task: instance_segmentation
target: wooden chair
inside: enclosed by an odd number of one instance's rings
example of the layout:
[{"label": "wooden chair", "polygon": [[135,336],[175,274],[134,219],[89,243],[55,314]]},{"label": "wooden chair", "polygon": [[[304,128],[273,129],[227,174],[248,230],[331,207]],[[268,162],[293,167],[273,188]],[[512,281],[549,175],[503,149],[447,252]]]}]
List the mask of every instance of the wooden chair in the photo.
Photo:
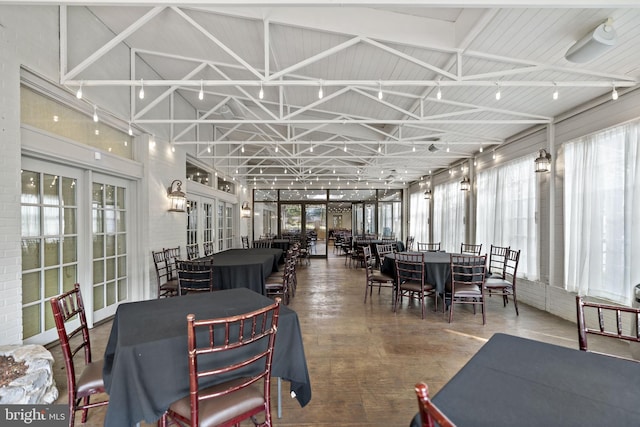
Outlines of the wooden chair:
[{"label": "wooden chair", "polygon": [[418,252],[436,252],[440,251],[441,246],[441,242],[435,243],[426,243],[418,242],[417,245]]},{"label": "wooden chair", "polygon": [[[200,426],[212,426],[225,427],[239,425],[240,421],[251,418],[257,426],[256,414],[264,413],[264,426],[272,426],[270,398],[270,385],[272,361],[279,315],[280,303],[278,298],[274,304],[249,313],[223,318],[196,320],[193,314],[187,315],[190,389],[189,395],[173,403],[161,419],[161,426],[166,427],[168,419],[173,419],[193,427]],[[213,385],[217,377],[226,378],[224,382]],[[227,364],[218,361],[233,360]]]},{"label": "wooden chair", "polygon": [[[577,320],[579,347],[581,351],[588,351],[587,334],[597,335],[627,341],[640,343],[640,308],[634,308],[596,303],[584,301],[580,295],[576,296]],[[593,328],[588,325],[587,317],[597,319],[597,327]],[[623,331],[624,327],[626,331],[626,325],[632,326],[630,334]]]},{"label": "wooden chair", "polygon": [[450,254],[451,276],[450,290],[447,294],[450,299],[449,316],[449,324],[453,319],[453,313],[455,304],[462,304],[473,305],[474,315],[476,310],[476,305],[480,305],[482,312],[483,324],[486,324],[486,320],[484,290],[484,286],[486,270],[486,255],[480,256]]},{"label": "wooden chair", "polygon": [[243,249],[249,249],[250,247],[249,240],[248,236],[241,236],[242,246]]},{"label": "wooden chair", "polygon": [[418,401],[420,419],[422,427],[433,427],[437,426],[442,427],[456,427],[454,423],[429,399],[428,386],[424,383],[419,383],[415,385],[415,390]]},{"label": "wooden chair", "polygon": [[425,315],[426,296],[435,296],[436,311],[437,309],[437,297],[435,288],[433,285],[426,283],[426,273],[424,263],[424,254],[420,253],[397,253],[395,256],[396,280],[396,296],[394,304],[394,312],[396,312],[398,303],[401,303],[404,295],[420,299],[422,320]]},{"label": "wooden chair", "polygon": [[490,277],[494,275],[504,278],[505,273],[504,271],[507,253],[510,247],[502,247],[491,244],[490,248],[488,268],[488,276]]},{"label": "wooden chair", "polygon": [[212,256],[214,253],[214,242],[208,241],[210,242],[204,242],[203,244],[203,248],[204,256],[207,257]]},{"label": "wooden chair", "polygon": [[174,272],[172,268],[172,263],[167,258],[166,250],[160,251],[152,251],[152,255],[156,272],[157,286],[157,298],[174,296],[177,295],[178,289],[178,285],[177,276],[174,276]]},{"label": "wooden chair", "polygon": [[265,285],[266,295],[273,298],[279,297],[285,305],[288,305],[293,292],[292,293],[293,278],[295,274],[295,268],[297,261],[293,256],[292,251],[288,251],[285,261],[284,270],[281,275],[280,272],[270,275],[265,281]]},{"label": "wooden chair", "polygon": [[205,260],[177,261],[178,289],[178,295],[183,295],[192,292],[211,292],[217,289],[214,283],[213,272],[213,259]]},{"label": "wooden chair", "polygon": [[482,248],[482,244],[473,244],[461,243],[461,247],[460,252],[462,254],[466,254],[479,256],[481,253]]},{"label": "wooden chair", "polygon": [[408,236],[405,242],[405,251],[412,251],[413,249],[413,245],[415,241],[415,238],[412,236]]},{"label": "wooden chair", "polygon": [[516,314],[519,315],[517,303],[516,286],[516,277],[520,255],[520,250],[516,251],[515,250],[507,249],[503,267],[501,273],[496,272],[496,273],[485,279],[485,289],[489,296],[495,294],[503,296],[503,304],[505,307],[508,302],[508,298],[510,295],[513,299]]},{"label": "wooden chair", "polygon": [[187,260],[194,260],[198,258],[200,258],[199,251],[199,247],[197,243],[193,244],[191,244],[186,246],[187,256]]},{"label": "wooden chair", "polygon": [[372,295],[373,288],[377,285],[379,293],[382,287],[394,288],[394,278],[374,270],[375,260],[372,255],[371,247],[366,245],[363,249],[364,258],[364,262],[366,270],[366,282],[364,303],[366,303],[367,299],[367,295]]},{"label": "wooden chair", "polygon": [[377,256],[376,263],[379,268],[382,264],[386,255],[389,254],[397,252],[397,249],[395,243],[390,243],[392,244],[376,244],[376,252]]},{"label": "wooden chair", "polygon": [[[74,427],[75,411],[82,410],[82,423],[87,422],[88,409],[108,405],[108,400],[91,403],[89,398],[95,394],[105,393],[104,383],[102,375],[103,365],[103,360],[93,361],[92,358],[89,331],[79,284],[75,283],[73,289],[50,299],[52,311],[64,359],[67,376],[67,380],[69,415],[69,426]],[[76,380],[76,365],[73,359],[81,349],[84,353],[84,364]],[[67,332],[67,327],[72,319],[76,319],[79,324],[72,332]]]},{"label": "wooden chair", "polygon": [[270,240],[265,239],[261,240],[258,240],[253,242],[253,248],[271,248],[272,246],[272,241]]}]

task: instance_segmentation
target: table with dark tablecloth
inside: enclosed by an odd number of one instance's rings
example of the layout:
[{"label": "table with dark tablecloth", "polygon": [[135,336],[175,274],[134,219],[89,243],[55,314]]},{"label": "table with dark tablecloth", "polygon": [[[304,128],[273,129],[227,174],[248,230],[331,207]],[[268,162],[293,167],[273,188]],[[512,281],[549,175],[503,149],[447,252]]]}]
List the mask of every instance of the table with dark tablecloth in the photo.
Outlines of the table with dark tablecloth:
[{"label": "table with dark tablecloth", "polygon": [[[640,426],[640,363],[610,356],[573,349],[504,334],[495,334],[473,357],[431,400],[459,427],[471,426],[475,427],[606,426]],[[420,427],[417,414],[411,422],[411,427]]]},{"label": "table with dark tablecloth", "polygon": [[231,249],[213,254],[213,265],[214,283],[221,289],[230,289],[244,287],[265,295],[265,282],[268,276],[273,272],[278,271],[278,265],[283,253],[281,249],[273,248],[256,248],[252,249]]},{"label": "table with dark tablecloth", "polygon": [[[189,394],[189,382],[187,344],[187,314],[192,313],[199,319],[223,317],[249,312],[272,304],[273,300],[247,289],[235,289],[123,304],[118,307],[104,356],[105,363],[103,374],[106,388],[110,400],[105,419],[105,426],[118,427],[132,426],[141,421],[153,422],[161,416],[171,403]],[[273,361],[272,375],[290,381],[292,390],[302,407],[311,400],[311,385],[306,363],[299,321],[296,312],[281,304]]]},{"label": "table with dark tablecloth", "polygon": [[[444,252],[424,252],[424,261],[426,277],[425,278],[426,282],[431,284],[436,287],[438,294],[444,294],[446,284],[450,279],[450,274],[451,270],[450,263],[450,253]],[[395,262],[395,254],[387,254],[382,262],[381,268],[381,272],[392,277],[396,277]]]}]

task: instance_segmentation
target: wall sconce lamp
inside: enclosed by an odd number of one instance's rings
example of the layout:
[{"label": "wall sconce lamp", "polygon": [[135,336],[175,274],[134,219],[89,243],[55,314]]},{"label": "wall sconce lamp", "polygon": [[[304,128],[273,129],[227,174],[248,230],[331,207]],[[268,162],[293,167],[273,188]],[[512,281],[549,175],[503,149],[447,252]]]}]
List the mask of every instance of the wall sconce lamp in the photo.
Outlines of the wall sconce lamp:
[{"label": "wall sconce lamp", "polygon": [[[181,189],[182,182],[179,180],[174,180],[168,189],[167,194],[171,204],[169,211],[172,212],[185,212],[186,200],[186,195]],[[175,183],[175,189],[173,188]]]},{"label": "wall sconce lamp", "polygon": [[460,189],[463,191],[469,191],[470,189],[470,181],[468,177],[466,176],[465,175],[460,183]]},{"label": "wall sconce lamp", "polygon": [[428,187],[424,193],[424,199],[426,200],[430,200],[432,196],[431,188],[430,190]]},{"label": "wall sconce lamp", "polygon": [[242,203],[241,210],[241,217],[244,218],[250,218],[251,216],[251,209],[248,202],[246,201]]},{"label": "wall sconce lamp", "polygon": [[551,155],[544,149],[539,150],[539,156],[535,160],[534,165],[535,163],[535,173],[544,172],[548,172],[550,169],[551,159]]}]

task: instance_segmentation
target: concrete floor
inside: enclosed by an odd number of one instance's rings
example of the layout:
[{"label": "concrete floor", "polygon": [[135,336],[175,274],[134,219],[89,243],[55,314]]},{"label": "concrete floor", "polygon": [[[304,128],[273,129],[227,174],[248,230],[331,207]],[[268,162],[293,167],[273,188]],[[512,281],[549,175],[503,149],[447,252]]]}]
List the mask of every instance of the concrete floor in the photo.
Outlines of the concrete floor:
[{"label": "concrete floor", "polygon": [[[433,396],[478,350],[495,332],[502,332],[577,349],[577,332],[575,324],[520,303],[520,315],[516,316],[512,303],[504,308],[500,298],[488,298],[487,324],[483,326],[481,314],[474,315],[469,307],[456,307],[454,320],[450,325],[443,313],[433,311],[433,301],[429,302],[425,319],[420,319],[420,306],[405,299],[397,314],[392,313],[391,289],[383,289],[380,295],[376,294],[364,304],[365,273],[363,269],[345,267],[343,258],[333,254],[330,246],[328,259],[312,259],[309,266],[298,266],[298,291],[289,306],[299,314],[313,393],[312,401],[303,409],[283,391],[283,415],[273,423],[278,426],[358,427],[363,426],[407,426],[418,408],[413,388],[418,381],[426,381]],[[101,358],[112,324],[108,322],[90,330],[95,358]],[[61,396],[58,403],[67,403],[64,365],[60,356],[59,345],[51,349],[56,359],[54,366]],[[99,408],[90,411],[87,426],[101,426],[105,409]],[[274,388],[272,407],[275,414],[276,398]],[[283,390],[288,390],[288,383],[283,382]]]}]

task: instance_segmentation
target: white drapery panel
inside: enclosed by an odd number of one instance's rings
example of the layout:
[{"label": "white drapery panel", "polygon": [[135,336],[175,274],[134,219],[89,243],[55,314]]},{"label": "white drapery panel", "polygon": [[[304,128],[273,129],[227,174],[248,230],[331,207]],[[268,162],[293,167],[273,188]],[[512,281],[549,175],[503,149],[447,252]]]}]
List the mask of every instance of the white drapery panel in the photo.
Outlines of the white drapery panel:
[{"label": "white drapery panel", "polygon": [[466,199],[466,191],[461,191],[459,182],[455,181],[435,186],[433,193],[434,208],[433,227],[433,242],[440,242],[442,250],[449,252],[459,252],[461,243],[465,240],[465,220],[464,216]]},{"label": "white drapery panel", "polygon": [[628,305],[632,302],[633,288],[640,280],[640,165],[640,124],[635,123],[617,127],[564,144],[565,170],[564,204],[565,282],[566,289],[580,294],[604,298],[616,302]]},{"label": "white drapery panel", "polygon": [[409,208],[409,216],[410,220],[409,229],[409,235],[414,237],[416,242],[429,242],[429,201],[424,199],[424,195],[421,188],[417,187],[418,191],[412,192],[410,195]]},{"label": "white drapery panel", "polygon": [[483,251],[489,253],[491,244],[499,246],[508,246],[515,250],[521,250],[517,275],[532,280],[539,279],[538,264],[538,232],[536,223],[537,201],[537,194],[536,175],[533,169],[535,155],[530,155],[496,167],[480,172],[476,175],[477,191],[476,234],[475,244],[483,243]]}]

